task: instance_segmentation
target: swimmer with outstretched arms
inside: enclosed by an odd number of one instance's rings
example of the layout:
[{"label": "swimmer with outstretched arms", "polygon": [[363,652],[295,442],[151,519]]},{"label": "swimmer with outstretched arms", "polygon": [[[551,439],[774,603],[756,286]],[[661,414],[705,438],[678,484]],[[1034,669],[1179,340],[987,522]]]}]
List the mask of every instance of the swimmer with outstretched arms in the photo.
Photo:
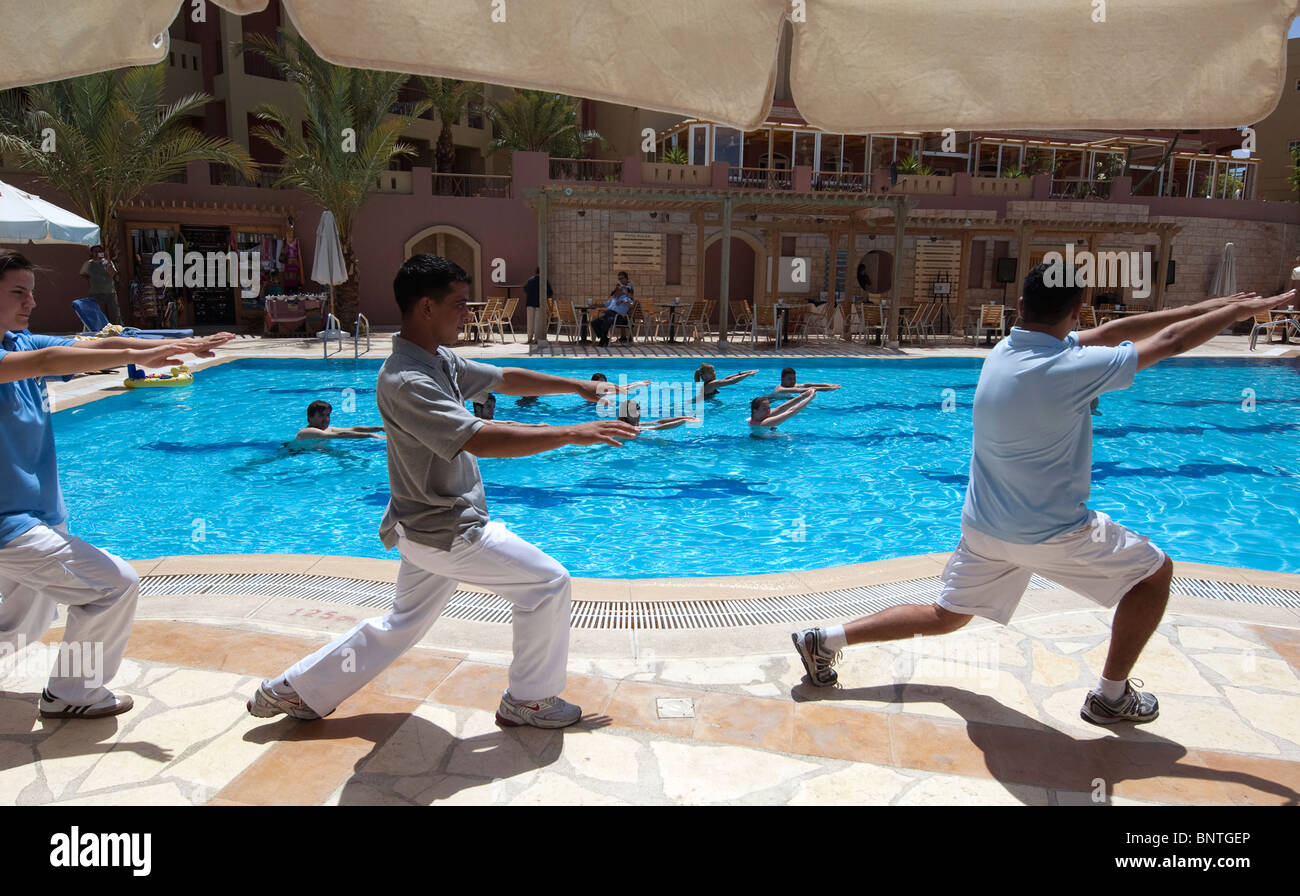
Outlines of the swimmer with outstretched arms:
[{"label": "swimmer with outstretched arms", "polygon": [[772,411],[769,398],[765,396],[753,399],[751,403],[751,416],[748,421],[752,436],[766,436],[775,430],[777,426],[793,417],[807,406],[818,393],[811,388],[805,390],[798,395]]}]

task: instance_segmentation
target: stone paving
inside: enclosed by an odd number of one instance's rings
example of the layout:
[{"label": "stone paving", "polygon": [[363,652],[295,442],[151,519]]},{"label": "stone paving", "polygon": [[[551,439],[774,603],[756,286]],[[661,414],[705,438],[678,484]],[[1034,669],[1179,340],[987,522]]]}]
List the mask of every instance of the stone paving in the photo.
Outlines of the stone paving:
[{"label": "stone paving", "polygon": [[[507,677],[509,626],[442,619],[418,647],[321,722],[248,717],[244,704],[261,677],[276,673],[373,609],[299,601],[318,610],[311,618],[282,597],[177,595],[143,598],[125,666],[113,685],[136,699],[136,709],[120,718],[42,723],[34,710],[52,649],[44,643],[0,661],[0,802],[7,804],[836,804],[949,805],[1298,804],[1300,798],[1300,610],[1178,596],[1135,671],[1161,699],[1161,717],[1150,725],[1097,728],[1082,721],[1077,712],[1104,659],[1109,614],[1064,591],[1030,591],[1010,627],[977,621],[953,636],[846,650],[837,689],[811,688],[782,625],[715,632],[575,632],[567,697],[585,707],[584,722],[563,732],[498,729],[492,715]],[[275,557],[181,558],[136,564],[142,575],[172,573],[187,562],[204,571],[274,566]],[[867,565],[873,582],[916,578],[916,557]],[[1178,575],[1249,583],[1252,572],[1187,564]],[[1300,592],[1300,577],[1260,573],[1255,583]],[[314,558],[317,572],[338,575],[340,558]],[[358,561],[357,577],[372,579],[382,561]],[[596,593],[603,583],[579,579],[577,593]]]},{"label": "stone paving", "polygon": [[[1300,610],[1179,595],[1134,672],[1161,698],[1161,717],[1150,725],[1100,729],[1082,722],[1077,712],[1104,659],[1109,616],[1068,591],[1030,591],[1010,627],[977,621],[953,636],[846,650],[836,689],[811,688],[789,643],[790,625],[691,631],[574,631],[567,697],[584,706],[584,722],[562,732],[499,729],[492,720],[509,658],[509,626],[442,619],[416,648],[323,721],[259,720],[246,714],[244,703],[262,677],[274,674],[375,609],[260,595],[167,595],[142,598],[126,661],[113,686],[137,699],[133,712],[105,720],[41,722],[35,708],[60,628],[19,655],[0,656],[0,804],[714,804],[1298,804],[1300,795]],[[575,580],[575,599],[659,600],[803,593],[936,576],[943,554],[780,576],[685,580]],[[135,563],[142,576],[278,571],[394,582],[396,563],[355,558],[258,556],[169,558]],[[741,357],[982,357],[986,350],[964,342],[896,352],[832,341],[774,351],[738,345],[729,353]],[[601,351],[562,343],[530,356],[641,357],[718,355],[712,344],[614,346]],[[1178,576],[1300,592],[1300,576],[1179,563]],[[240,338],[210,364],[246,357],[321,357],[319,341]],[[57,410],[121,392],[120,373],[51,384]],[[1218,337],[1193,354],[1222,357],[1296,357],[1295,347],[1274,345],[1248,354],[1245,337]],[[530,357],[526,345],[460,346],[468,356]],[[377,334],[368,359],[387,357],[392,335]]]}]

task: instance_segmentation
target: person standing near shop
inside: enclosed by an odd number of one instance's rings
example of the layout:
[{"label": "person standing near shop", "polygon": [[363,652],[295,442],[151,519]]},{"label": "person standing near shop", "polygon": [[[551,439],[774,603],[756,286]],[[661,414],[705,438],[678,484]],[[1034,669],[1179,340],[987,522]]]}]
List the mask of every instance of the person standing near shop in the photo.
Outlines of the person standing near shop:
[{"label": "person standing near shop", "polygon": [[102,245],[96,245],[90,248],[90,258],[81,266],[80,275],[89,282],[89,297],[95,300],[111,323],[120,325],[122,321],[116,293],[116,282],[117,270],[111,259],[108,259]]}]

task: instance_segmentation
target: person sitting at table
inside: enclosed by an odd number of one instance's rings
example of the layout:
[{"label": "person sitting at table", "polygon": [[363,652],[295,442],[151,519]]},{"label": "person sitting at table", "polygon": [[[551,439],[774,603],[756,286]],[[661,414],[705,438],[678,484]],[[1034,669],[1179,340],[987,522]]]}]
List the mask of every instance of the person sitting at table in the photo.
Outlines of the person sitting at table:
[{"label": "person sitting at table", "polygon": [[781,380],[780,385],[774,388],[773,392],[769,394],[769,398],[798,393],[811,389],[815,391],[831,391],[841,388],[840,384],[818,383],[808,383],[796,384],[796,370],[791,367],[785,367],[781,372]]},{"label": "person sitting at table", "polygon": [[270,285],[263,295],[270,296],[283,296],[285,292],[278,272],[272,272]]},{"label": "person sitting at table", "polygon": [[297,433],[296,440],[343,438],[384,438],[384,427],[367,426],[345,427],[330,427],[332,407],[328,402],[318,400],[311,403],[307,410],[308,426]]},{"label": "person sitting at table", "polygon": [[633,400],[628,400],[621,403],[618,421],[637,427],[640,432],[663,430],[679,427],[684,424],[700,422],[698,418],[691,416],[682,416],[666,418],[662,418],[651,423],[642,423],[641,420],[639,403]]},{"label": "person sitting at table", "polygon": [[[618,276],[618,283],[610,294],[610,298],[606,301],[604,313],[590,324],[599,341],[600,346],[609,346],[608,332],[618,323],[620,316],[624,323],[628,322],[628,315],[634,303],[634,288],[630,285],[627,271],[619,271]],[[623,336],[620,341],[631,341],[629,336]]]},{"label": "person sitting at table", "polygon": [[749,370],[721,379],[717,378],[714,366],[708,363],[702,363],[694,375],[694,381],[702,384],[701,388],[703,398],[713,397],[721,387],[731,385],[756,374],[759,370]]},{"label": "person sitting at table", "polygon": [[794,416],[810,403],[817,393],[814,389],[808,389],[783,404],[773,411],[766,396],[753,399],[751,403],[751,417],[746,421],[751,429],[751,435],[757,437],[766,437],[775,431],[777,426]]}]

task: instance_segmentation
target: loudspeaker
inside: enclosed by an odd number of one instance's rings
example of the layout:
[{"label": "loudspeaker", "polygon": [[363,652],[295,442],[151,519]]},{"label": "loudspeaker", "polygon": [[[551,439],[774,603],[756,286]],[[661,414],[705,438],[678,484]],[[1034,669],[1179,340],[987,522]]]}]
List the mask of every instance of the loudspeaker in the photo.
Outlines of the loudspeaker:
[{"label": "loudspeaker", "polygon": [[1176,264],[1172,257],[1169,261],[1168,265],[1166,281],[1166,286],[1171,286],[1175,284],[1175,278]]},{"label": "loudspeaker", "polygon": [[995,270],[995,279],[998,284],[1007,284],[1015,282],[1017,271],[1017,259],[1008,257],[996,259]]}]

